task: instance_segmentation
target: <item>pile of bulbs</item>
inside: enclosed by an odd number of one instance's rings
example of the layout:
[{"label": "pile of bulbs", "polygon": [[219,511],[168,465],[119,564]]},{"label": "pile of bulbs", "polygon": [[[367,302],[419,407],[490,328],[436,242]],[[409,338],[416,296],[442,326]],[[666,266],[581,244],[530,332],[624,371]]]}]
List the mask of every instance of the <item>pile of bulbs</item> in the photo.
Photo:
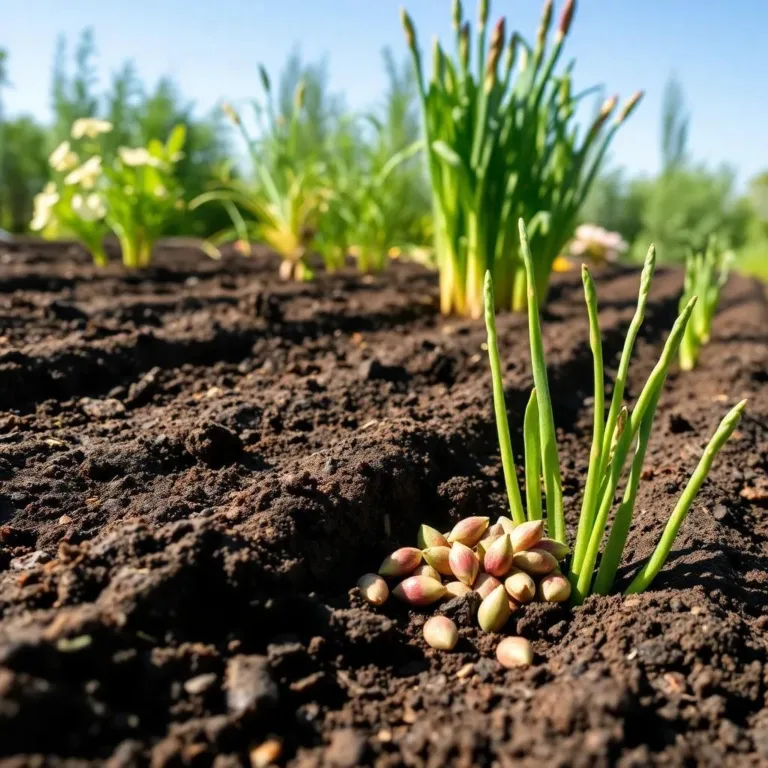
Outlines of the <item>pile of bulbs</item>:
[{"label": "pile of bulbs", "polygon": [[[562,602],[568,600],[571,590],[570,582],[561,573],[559,563],[570,551],[565,544],[544,537],[544,521],[536,520],[515,525],[510,518],[502,517],[492,526],[488,517],[474,516],[459,521],[450,532],[443,534],[428,525],[420,525],[416,547],[402,547],[384,559],[377,574],[369,573],[360,578],[357,585],[364,599],[373,606],[380,606],[389,598],[390,590],[386,578],[397,582],[391,592],[395,597],[413,606],[426,606],[475,591],[481,600],[477,613],[478,624],[485,632],[500,632],[513,612],[522,605],[538,599],[547,602]],[[429,645],[440,650],[452,650],[458,640],[458,631],[454,623],[446,616],[435,616],[424,624],[424,638]],[[507,655],[511,662],[507,666],[530,663],[532,652],[526,640],[509,637],[499,644],[497,655],[504,665]]]}]

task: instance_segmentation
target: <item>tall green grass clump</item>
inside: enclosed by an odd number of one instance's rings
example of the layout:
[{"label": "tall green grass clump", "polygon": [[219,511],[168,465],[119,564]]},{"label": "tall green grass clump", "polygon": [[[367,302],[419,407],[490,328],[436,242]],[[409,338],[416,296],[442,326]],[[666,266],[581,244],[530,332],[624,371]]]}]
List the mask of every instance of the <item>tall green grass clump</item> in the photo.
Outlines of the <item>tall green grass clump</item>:
[{"label": "tall green grass clump", "polygon": [[[627,333],[607,413],[603,363],[596,288],[587,267],[581,268],[589,323],[594,376],[594,423],[588,471],[569,571],[573,603],[580,604],[590,593],[606,594],[611,591],[628,536],[656,410],[668,371],[679,349],[698,302],[695,294],[686,301],[668,336],[659,359],[643,387],[632,410],[623,401],[634,343],[642,324],[655,266],[655,249],[651,245],[642,271],[637,308]],[[524,514],[511,448],[496,339],[493,278],[488,270],[485,280],[485,311],[497,426],[511,515],[516,524],[541,518],[541,488],[543,480],[547,526],[552,537],[563,544],[567,543],[558,449],[541,332],[536,285],[536,270],[523,220],[519,220],[519,237],[526,278],[531,357],[535,389],[525,415],[525,467],[527,510]],[[663,567],[676,536],[716,456],[737,425],[746,405],[743,399],[724,418],[708,444],[675,507],[654,552],[626,589],[627,594],[645,590]],[[613,515],[615,497],[631,452],[634,451],[620,504]]]},{"label": "tall green grass clump", "polygon": [[237,240],[239,249],[249,253],[252,239],[265,243],[281,256],[280,276],[285,279],[307,279],[313,276],[307,260],[315,234],[323,193],[322,177],[323,167],[319,159],[305,156],[300,150],[300,127],[306,92],[306,84],[300,80],[296,87],[288,120],[276,112],[270,78],[265,69],[260,68],[261,81],[266,97],[266,107],[254,104],[256,115],[262,122],[262,136],[255,140],[246,128],[240,115],[231,105],[225,104],[224,110],[245,140],[256,172],[257,180],[255,185],[236,179],[227,179],[216,189],[198,196],[189,204],[192,209],[211,202],[219,202],[230,216],[231,225],[213,236],[206,244],[206,251],[213,257],[219,257],[218,245],[231,240]]},{"label": "tall green grass clump", "polygon": [[525,273],[516,235],[516,221],[521,217],[530,223],[530,234],[535,253],[534,283],[539,301],[545,301],[552,265],[573,232],[578,213],[613,136],[643,95],[637,92],[609,123],[618,103],[616,96],[606,100],[584,134],[577,129],[575,113],[578,102],[594,89],[577,94],[572,93],[573,60],[560,73],[556,70],[575,11],[575,0],[567,0],[552,36],[553,3],[546,1],[533,46],[517,33],[507,36],[503,17],[492,29],[486,46],[489,2],[481,0],[475,35],[463,17],[461,0],[454,0],[452,13],[456,47],[452,56],[435,40],[430,74],[426,74],[414,26],[404,9],[402,21],[419,83],[435,222],[435,245],[440,275],[441,312],[480,317],[483,311],[483,279],[487,270],[494,276],[496,309],[526,309]]}]

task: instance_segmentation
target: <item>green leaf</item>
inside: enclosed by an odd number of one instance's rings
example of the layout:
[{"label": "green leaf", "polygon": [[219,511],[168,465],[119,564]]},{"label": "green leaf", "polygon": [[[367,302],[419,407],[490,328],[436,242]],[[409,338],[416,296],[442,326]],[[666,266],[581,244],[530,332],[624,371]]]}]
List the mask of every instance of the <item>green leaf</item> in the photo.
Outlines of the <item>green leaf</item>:
[{"label": "green leaf", "polygon": [[377,183],[383,184],[394,170],[403,163],[410,159],[423,149],[424,141],[419,139],[410,145],[395,153],[384,165],[377,178]]},{"label": "green leaf", "polygon": [[186,139],[187,130],[185,125],[181,124],[177,124],[172,130],[166,142],[166,150],[171,158],[183,149]]},{"label": "green leaf", "polygon": [[453,149],[443,140],[432,141],[431,147],[434,152],[445,162],[457,171],[466,172],[465,166],[459,154]]}]

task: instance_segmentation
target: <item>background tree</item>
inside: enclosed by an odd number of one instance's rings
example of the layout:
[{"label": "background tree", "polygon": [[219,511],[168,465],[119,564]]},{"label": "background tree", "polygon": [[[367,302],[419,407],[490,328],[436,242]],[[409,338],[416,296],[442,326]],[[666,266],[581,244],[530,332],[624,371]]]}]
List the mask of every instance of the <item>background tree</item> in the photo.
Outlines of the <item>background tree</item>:
[{"label": "background tree", "polygon": [[26,230],[32,217],[34,196],[43,186],[48,179],[49,170],[47,158],[47,150],[48,138],[47,131],[29,116],[22,116],[0,123],[0,145],[8,150],[0,152],[0,226],[13,232],[22,232]]},{"label": "background tree", "polygon": [[73,120],[84,117],[93,117],[98,114],[99,100],[96,90],[98,83],[97,71],[93,62],[96,55],[95,41],[92,29],[88,28],[82,32],[74,53],[74,75],[70,76],[67,58],[67,40],[61,35],[58,40],[54,60],[51,90],[51,104],[54,115],[53,136],[56,143],[68,138]]},{"label": "background tree", "polygon": [[716,233],[724,247],[742,248],[749,237],[751,209],[737,193],[735,173],[729,167],[712,168],[693,161],[687,148],[692,116],[687,108],[682,87],[675,78],[671,78],[665,88],[660,119],[660,172],[654,177],[627,178],[623,170],[615,169],[604,173],[593,189],[583,211],[583,219],[621,233],[625,240],[631,244],[630,257],[641,261],[644,257],[649,243],[655,243],[660,261],[681,262],[691,248],[697,250],[704,248],[709,236]]}]

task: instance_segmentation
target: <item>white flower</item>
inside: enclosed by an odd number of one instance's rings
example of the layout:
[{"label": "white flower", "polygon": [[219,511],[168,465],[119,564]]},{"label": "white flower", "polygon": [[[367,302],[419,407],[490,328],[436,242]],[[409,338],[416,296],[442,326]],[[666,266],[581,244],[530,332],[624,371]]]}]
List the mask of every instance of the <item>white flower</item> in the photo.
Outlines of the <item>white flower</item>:
[{"label": "white flower", "polygon": [[610,261],[616,260],[620,255],[628,249],[628,245],[618,232],[610,232],[599,226],[591,224],[581,224],[575,231],[574,239],[570,245],[570,252],[572,256],[589,256],[598,260],[604,259]]},{"label": "white flower", "polygon": [[162,161],[158,158],[154,156],[144,147],[135,148],[121,147],[118,150],[118,154],[124,165],[133,167],[142,166],[159,167],[163,165]]},{"label": "white flower", "polygon": [[103,159],[98,155],[94,155],[79,167],[69,173],[64,179],[64,184],[69,185],[80,185],[86,189],[90,189],[94,187],[96,182],[102,171],[101,165]]},{"label": "white flower", "polygon": [[71,148],[69,141],[62,141],[53,151],[49,157],[49,164],[56,172],[65,172],[70,170],[76,166],[78,161],[78,156]]},{"label": "white flower", "polygon": [[42,192],[38,193],[34,198],[34,213],[30,228],[35,231],[40,231],[44,229],[50,220],[53,207],[58,203],[60,197],[53,182],[49,182],[45,186]]},{"label": "white flower", "polygon": [[71,132],[73,139],[79,139],[85,136],[90,138],[94,138],[99,135],[111,132],[114,126],[108,121],[95,118],[81,118],[74,121]]},{"label": "white flower", "polygon": [[106,214],[106,206],[102,197],[94,192],[85,196],[79,194],[75,194],[72,199],[71,205],[73,212],[77,214],[82,220],[90,222],[102,219]]}]

